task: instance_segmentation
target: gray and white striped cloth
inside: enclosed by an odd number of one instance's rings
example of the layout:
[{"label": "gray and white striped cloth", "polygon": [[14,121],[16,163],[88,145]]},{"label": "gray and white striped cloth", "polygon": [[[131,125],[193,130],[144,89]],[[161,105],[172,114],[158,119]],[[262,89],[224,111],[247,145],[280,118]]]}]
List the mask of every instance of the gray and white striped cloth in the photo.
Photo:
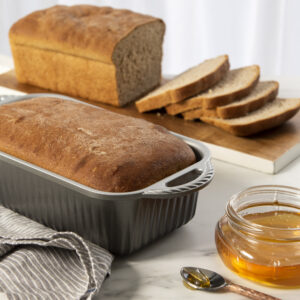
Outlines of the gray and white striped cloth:
[{"label": "gray and white striped cloth", "polygon": [[84,240],[76,234],[71,232],[57,232],[1,206],[0,207],[0,299],[16,299],[20,300],[27,299],[90,299],[99,289],[106,276],[110,271],[111,263],[113,258],[111,254],[98,246]]}]

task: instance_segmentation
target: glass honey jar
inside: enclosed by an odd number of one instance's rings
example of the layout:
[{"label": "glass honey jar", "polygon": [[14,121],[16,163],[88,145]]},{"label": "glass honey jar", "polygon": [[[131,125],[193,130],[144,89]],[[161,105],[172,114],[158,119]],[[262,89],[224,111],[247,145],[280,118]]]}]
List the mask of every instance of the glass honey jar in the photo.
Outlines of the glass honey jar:
[{"label": "glass honey jar", "polygon": [[262,284],[275,287],[288,288],[293,288],[300,287],[300,189],[284,186],[256,186],[245,190],[233,196],[227,204],[225,215],[221,218],[217,224],[215,233],[216,247],[221,258],[227,267],[244,277]]}]

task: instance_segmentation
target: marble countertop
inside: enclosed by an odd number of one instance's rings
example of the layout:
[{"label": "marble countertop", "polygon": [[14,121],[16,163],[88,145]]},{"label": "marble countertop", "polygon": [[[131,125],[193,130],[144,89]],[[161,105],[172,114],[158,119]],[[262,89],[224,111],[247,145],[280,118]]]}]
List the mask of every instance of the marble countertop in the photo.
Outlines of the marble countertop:
[{"label": "marble countertop", "polygon": [[[275,175],[269,175],[219,161],[213,159],[213,164],[215,168],[215,176],[212,182],[205,188],[199,192],[196,214],[188,224],[132,255],[122,258],[116,258],[112,266],[111,276],[106,280],[99,294],[93,299],[110,300],[152,300],[213,299],[245,299],[241,296],[229,293],[212,293],[189,290],[183,286],[179,273],[181,266],[196,266],[214,270],[236,283],[264,292],[283,299],[292,300],[300,300],[300,289],[284,290],[265,287],[243,279],[225,267],[217,254],[214,239],[214,232],[217,221],[224,213],[225,206],[230,196],[250,186],[266,184],[288,185],[300,188],[300,157]],[[12,67],[12,59],[0,55],[0,72],[4,72]]]},{"label": "marble countertop", "polygon": [[107,300],[126,299],[136,300],[141,299],[146,300],[155,299],[164,300],[171,299],[175,300],[186,299],[192,300],[201,299],[245,299],[241,296],[229,293],[212,293],[189,290],[183,286],[179,273],[181,266],[195,266],[202,267],[216,271],[237,283],[247,286],[283,299],[296,300],[300,299],[300,289],[286,290],[265,287],[244,279],[227,269],[217,255],[214,239],[214,232],[217,221],[224,213],[224,209],[227,201],[231,195],[250,186],[266,184],[289,185],[299,188],[300,176],[300,157],[275,175],[269,175],[219,161],[213,160],[215,171],[215,177],[209,186],[199,192],[196,214],[188,224],[133,255],[123,258],[116,258],[113,264],[111,277],[106,280],[100,293],[95,299]]}]

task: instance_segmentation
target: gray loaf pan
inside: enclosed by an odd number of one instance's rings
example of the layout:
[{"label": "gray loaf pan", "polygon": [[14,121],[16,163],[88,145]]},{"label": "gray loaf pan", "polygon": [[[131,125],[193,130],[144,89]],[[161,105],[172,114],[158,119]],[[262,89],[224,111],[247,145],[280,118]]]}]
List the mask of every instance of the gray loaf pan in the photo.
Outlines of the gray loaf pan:
[{"label": "gray loaf pan", "polygon": [[[212,180],[214,172],[211,163],[209,150],[200,142],[178,134],[172,133],[186,142],[193,150],[197,158],[196,163],[152,185],[137,191],[122,193],[114,193],[99,191],[66,178],[0,151],[0,201],[2,205],[54,229],[60,231],[72,231],[108,250],[115,255],[127,255],[139,249],[190,221],[194,217],[197,201],[198,191],[204,187]],[[40,96],[52,96],[59,97],[73,101],[79,101],[68,97],[54,94],[32,94],[23,96],[0,97],[0,105]]]}]

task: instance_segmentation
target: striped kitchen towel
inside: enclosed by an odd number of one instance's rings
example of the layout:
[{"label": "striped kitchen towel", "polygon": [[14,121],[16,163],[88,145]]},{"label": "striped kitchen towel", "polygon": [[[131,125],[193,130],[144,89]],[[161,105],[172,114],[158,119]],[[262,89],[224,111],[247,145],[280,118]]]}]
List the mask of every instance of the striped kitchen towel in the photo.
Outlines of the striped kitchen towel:
[{"label": "striped kitchen towel", "polygon": [[113,258],[111,254],[98,246],[86,241],[76,234],[71,232],[58,232],[44,226],[1,206],[0,207],[0,299],[17,299],[21,300],[26,299],[65,299],[69,300],[74,299],[91,299],[94,294],[96,294],[105,278],[110,271],[111,263]]}]

